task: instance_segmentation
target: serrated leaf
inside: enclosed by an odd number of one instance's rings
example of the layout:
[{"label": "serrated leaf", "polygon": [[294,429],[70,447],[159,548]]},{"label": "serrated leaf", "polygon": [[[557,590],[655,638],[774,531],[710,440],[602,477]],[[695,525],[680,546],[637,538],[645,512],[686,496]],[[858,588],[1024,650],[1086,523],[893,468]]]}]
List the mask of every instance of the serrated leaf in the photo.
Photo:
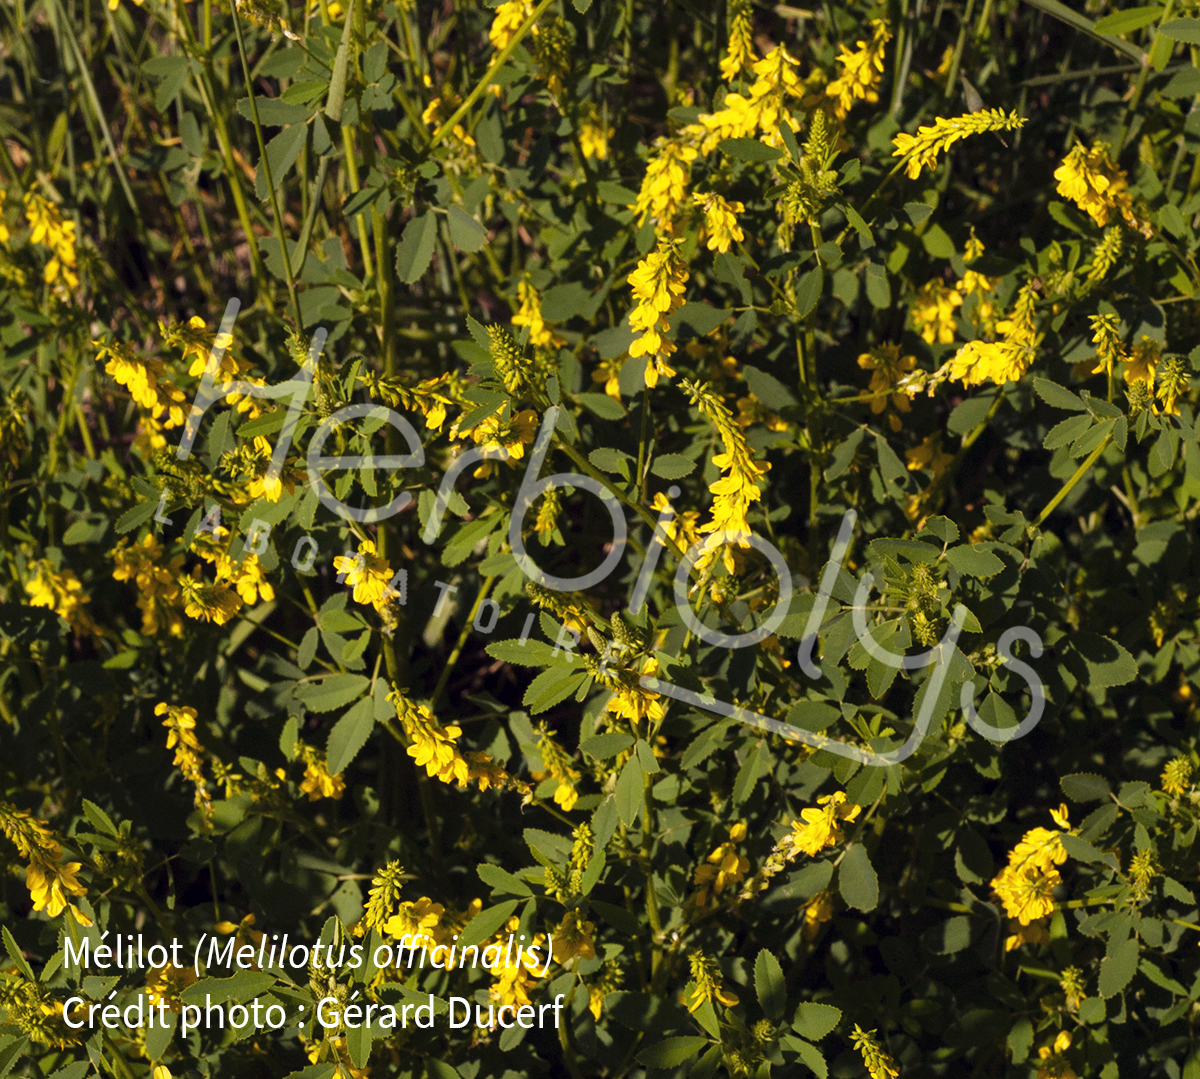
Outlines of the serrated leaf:
[{"label": "serrated leaf", "polygon": [[800,279],[796,286],[795,293],[796,310],[799,317],[806,317],[816,305],[821,295],[824,285],[824,269],[818,265],[805,273]]},{"label": "serrated leaf", "polygon": [[473,253],[482,249],[487,244],[487,232],[477,220],[456,205],[451,205],[447,215],[451,239],[460,250]]},{"label": "serrated leaf", "polygon": [[437,229],[436,215],[431,211],[427,212],[409,221],[405,228],[397,248],[396,261],[396,270],[401,280],[409,285],[416,282],[424,273],[430,264],[435,249]]},{"label": "serrated leaf", "polygon": [[629,735],[618,731],[589,737],[580,742],[580,750],[599,760],[609,759],[616,756],[633,745],[635,740]]},{"label": "serrated leaf", "polygon": [[1098,986],[1100,996],[1107,999],[1124,990],[1137,972],[1140,946],[1137,937],[1131,937],[1122,943],[1110,948],[1101,963]]},{"label": "serrated leaf", "polygon": [[654,458],[650,466],[650,472],[664,479],[673,480],[683,478],[695,470],[696,466],[695,461],[681,454],[664,454]]},{"label": "serrated leaf", "polygon": [[638,1053],[637,1058],[640,1063],[649,1068],[670,1069],[677,1067],[693,1056],[706,1046],[712,1044],[708,1038],[697,1036],[679,1036],[666,1039]]},{"label": "serrated leaf", "polygon": [[840,894],[849,906],[865,912],[875,909],[879,896],[878,878],[865,847],[860,843],[855,843],[847,851],[838,869],[838,882]]},{"label": "serrated leaf", "polygon": [[533,715],[547,710],[573,694],[587,677],[585,673],[578,672],[573,668],[556,666],[543,671],[537,675],[524,694],[523,702]]},{"label": "serrated leaf", "polygon": [[316,682],[299,684],[293,693],[312,712],[325,712],[334,710],[350,703],[363,693],[369,684],[369,679],[363,675],[338,673]]},{"label": "serrated leaf", "polygon": [[1058,384],[1044,378],[1034,377],[1033,382],[1034,390],[1045,402],[1055,407],[1075,411],[1086,411],[1086,406],[1080,397]]},{"label": "serrated leaf", "polygon": [[754,974],[756,994],[765,1016],[772,1021],[777,1021],[782,1017],[786,1004],[786,988],[782,968],[773,954],[766,949],[762,949],[755,960]]},{"label": "serrated leaf", "polygon": [[118,830],[111,819],[103,810],[85,797],[82,801],[82,807],[86,816],[98,830],[112,836],[119,835]]},{"label": "serrated leaf", "polygon": [[1075,773],[1060,778],[1060,786],[1065,796],[1075,802],[1082,803],[1107,799],[1113,794],[1109,782],[1101,776],[1093,773]]},{"label": "serrated leaf", "polygon": [[154,516],[158,505],[157,501],[148,501],[135,506],[121,515],[114,527],[117,533],[127,533],[139,527]]},{"label": "serrated leaf", "polygon": [[1003,561],[991,552],[983,549],[976,545],[965,544],[948,549],[944,557],[959,573],[978,578],[990,577],[1000,572],[1004,567]]},{"label": "serrated leaf", "polygon": [[7,926],[2,927],[3,943],[8,954],[26,980],[32,982],[36,981],[34,974]]},{"label": "serrated leaf", "polygon": [[342,716],[330,732],[327,744],[327,770],[332,775],[339,774],[349,765],[371,736],[375,723],[375,702],[371,697],[361,699]]},{"label": "serrated leaf", "polygon": [[777,160],[783,156],[783,152],[753,138],[729,138],[721,140],[718,144],[718,149],[734,159],[752,162],[767,162]]},{"label": "serrated leaf", "polygon": [[1190,18],[1179,18],[1170,20],[1160,25],[1158,29],[1161,35],[1172,40],[1178,41],[1193,45],[1200,45],[1200,19]]},{"label": "serrated leaf", "polygon": [[483,910],[464,928],[457,945],[461,948],[479,944],[496,933],[507,921],[518,906],[518,900],[512,899]]},{"label": "serrated leaf", "polygon": [[532,895],[532,891],[520,878],[496,865],[484,862],[477,866],[476,872],[480,879],[495,891],[523,897],[528,897]]},{"label": "serrated leaf", "polygon": [[643,772],[636,755],[632,755],[623,767],[618,779],[615,792],[617,809],[620,820],[627,827],[632,827],[643,807]]},{"label": "serrated leaf", "polygon": [[1116,35],[1134,32],[1147,26],[1156,21],[1166,9],[1160,5],[1151,5],[1131,8],[1116,12],[1097,21],[1095,25],[1097,32]]},{"label": "serrated leaf", "polygon": [[578,665],[561,648],[557,650],[557,656],[553,646],[546,642],[534,639],[528,639],[523,643],[518,640],[496,641],[486,647],[487,654],[503,662],[516,665],[535,667],[545,667],[556,665],[565,667]]},{"label": "serrated leaf", "polygon": [[830,1005],[812,1002],[800,1003],[792,1022],[793,1029],[803,1037],[811,1041],[818,1041],[833,1031],[842,1017],[841,1010]]}]

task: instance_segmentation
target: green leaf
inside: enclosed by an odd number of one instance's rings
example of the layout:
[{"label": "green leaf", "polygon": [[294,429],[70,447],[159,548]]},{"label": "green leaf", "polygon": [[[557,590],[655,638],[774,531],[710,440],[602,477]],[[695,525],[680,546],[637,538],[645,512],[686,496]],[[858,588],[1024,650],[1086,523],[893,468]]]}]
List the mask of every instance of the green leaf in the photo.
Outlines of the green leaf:
[{"label": "green leaf", "polygon": [[621,451],[608,447],[600,447],[591,451],[588,456],[589,462],[597,468],[608,473],[620,475],[626,480],[630,480],[630,456]]},{"label": "green leaf", "polygon": [[653,474],[665,479],[672,480],[683,478],[695,470],[696,462],[689,458],[680,454],[665,454],[654,458],[649,469]]},{"label": "green leaf", "polygon": [[1034,377],[1033,382],[1034,390],[1046,403],[1058,408],[1074,411],[1086,411],[1086,406],[1080,397],[1058,384],[1044,378]]},{"label": "green leaf", "polygon": [[127,533],[139,527],[154,516],[159,503],[155,501],[149,501],[137,505],[126,511],[116,522],[115,529],[118,533]]},{"label": "green leaf", "polygon": [[342,673],[329,676],[319,681],[299,684],[293,693],[310,711],[317,712],[332,711],[352,702],[362,694],[369,684],[369,679],[363,675]]},{"label": "green leaf", "polygon": [[[304,146],[308,135],[308,126],[304,124],[294,124],[283,129],[266,144],[266,159],[270,166],[271,178],[277,191],[280,187],[288,171],[295,162]],[[268,197],[265,172],[261,167],[256,173],[256,186],[258,197],[263,200]]]},{"label": "green leaf", "polygon": [[604,394],[585,392],[578,395],[580,403],[600,418],[608,420],[617,420],[624,417],[625,411],[621,404]]},{"label": "green leaf", "polygon": [[791,725],[810,732],[819,733],[843,718],[841,710],[830,704],[808,700],[802,700],[793,705],[786,717],[786,722]]},{"label": "green leaf", "polygon": [[1068,668],[1081,681],[1093,687],[1109,687],[1127,684],[1137,678],[1138,668],[1133,657],[1125,648],[1108,638],[1091,632],[1077,631],[1066,638],[1062,645],[1064,660]]},{"label": "green leaf", "polygon": [[981,549],[978,545],[965,544],[949,549],[944,556],[953,568],[962,574],[978,578],[990,577],[1000,572],[1004,567],[1003,561],[990,551]]},{"label": "green leaf", "polygon": [[1167,21],[1159,26],[1159,33],[1167,38],[1193,45],[1200,45],[1200,19],[1190,18],[1181,18]]},{"label": "green leaf", "polygon": [[842,1010],[829,1005],[811,1002],[800,1003],[792,1022],[793,1029],[803,1037],[811,1041],[818,1041],[833,1031],[842,1017]]},{"label": "green leaf", "polygon": [[1160,5],[1152,5],[1126,9],[1109,15],[1099,20],[1095,25],[1097,32],[1108,34],[1121,34],[1130,33],[1149,25],[1157,20],[1166,9]]},{"label": "green leaf", "polygon": [[629,735],[618,731],[586,738],[580,742],[580,749],[594,758],[600,760],[609,759],[616,756],[634,744],[634,739]]},{"label": "green leaf", "polygon": [[518,906],[518,900],[513,899],[482,910],[464,929],[457,944],[461,948],[480,944],[493,935],[506,923]]},{"label": "green leaf", "polygon": [[1068,417],[1057,424],[1048,432],[1043,442],[1043,448],[1053,450],[1069,444],[1082,436],[1091,427],[1093,420],[1090,414],[1085,413]]},{"label": "green leaf", "polygon": [[573,694],[583,682],[587,675],[572,668],[563,666],[556,666],[543,671],[537,675],[524,694],[523,702],[533,715],[547,710]]},{"label": "green leaf", "polygon": [[375,703],[370,697],[360,700],[346,712],[330,732],[327,744],[327,769],[332,776],[342,772],[351,762],[370,738],[375,724]]},{"label": "green leaf", "polygon": [[772,953],[764,948],[759,953],[755,962],[754,972],[756,995],[765,1015],[771,1021],[777,1021],[782,1017],[786,1004],[786,987],[782,969],[778,961]]},{"label": "green leaf", "polygon": [[404,283],[411,284],[417,281],[424,273],[430,264],[435,248],[437,229],[436,215],[431,211],[427,212],[409,221],[405,228],[397,248],[396,261],[396,269],[399,277]]},{"label": "green leaf", "polygon": [[227,978],[204,978],[183,990],[180,998],[186,1003],[203,1005],[208,999],[214,1004],[224,1004],[230,1002],[244,1003],[253,1000],[275,984],[275,979],[270,975],[263,972],[247,970],[241,970]]},{"label": "green leaf", "polygon": [[828,1069],[823,1056],[818,1048],[801,1038],[785,1035],[781,1040],[781,1044],[785,1047],[796,1053],[802,1063],[821,1079],[827,1079]]},{"label": "green leaf", "polygon": [[[279,126],[300,124],[307,120],[310,113],[309,108],[284,102],[278,99],[255,96],[260,125],[265,126]],[[250,122],[253,118],[249,97],[238,100],[236,107],[237,113]]]},{"label": "green leaf", "polygon": [[534,639],[527,639],[523,644],[518,640],[511,640],[494,642],[486,647],[487,654],[494,658],[510,664],[535,667],[547,667],[552,665],[573,666],[572,662],[563,650],[559,649],[557,655],[553,646],[546,642]]},{"label": "green leaf", "polygon": [[36,981],[35,975],[23,955],[8,927],[4,925],[2,929],[3,941],[8,954],[26,980],[32,982]]},{"label": "green leaf", "polygon": [[743,365],[742,375],[754,396],[767,407],[777,411],[797,404],[796,399],[784,384],[772,375],[752,365]]},{"label": "green leaf", "polygon": [[799,317],[806,317],[815,307],[823,290],[824,282],[824,272],[822,267],[818,265],[807,272],[802,276],[796,286],[795,299],[797,313]]},{"label": "green leaf", "polygon": [[477,220],[456,205],[452,205],[448,211],[448,223],[451,237],[454,243],[460,250],[473,253],[482,249],[487,244],[487,232]]},{"label": "green leaf", "polygon": [[642,809],[644,800],[643,787],[643,771],[636,755],[632,755],[623,767],[618,779],[615,792],[617,809],[620,820],[627,827],[632,827]]},{"label": "green leaf", "polygon": [[1060,777],[1060,787],[1067,798],[1078,803],[1109,799],[1112,792],[1109,782],[1101,776],[1093,773],[1076,773]]},{"label": "green leaf", "polygon": [[771,147],[756,139],[748,138],[728,138],[721,140],[718,144],[718,148],[727,155],[738,160],[753,162],[768,162],[777,160],[783,156],[783,152]]},{"label": "green leaf", "polygon": [[879,896],[878,878],[865,847],[860,843],[855,843],[847,850],[838,870],[839,891],[848,906],[866,912],[875,909]]},{"label": "green leaf", "polygon": [[904,205],[904,210],[914,225],[919,225],[929,217],[934,211],[933,207],[923,203],[915,202],[909,202]]},{"label": "green leaf", "polygon": [[1147,55],[1141,49],[1117,37],[1097,31],[1094,23],[1058,0],[1025,0],[1025,2],[1068,25],[1101,41],[1141,63]]},{"label": "green leaf", "polygon": [[676,1036],[667,1039],[637,1053],[638,1062],[649,1068],[670,1069],[677,1067],[689,1059],[706,1046],[711,1044],[708,1038],[697,1036]]},{"label": "green leaf", "polygon": [[82,798],[82,807],[85,814],[96,829],[110,836],[119,835],[118,830],[111,819],[103,810],[88,799]]},{"label": "green leaf", "polygon": [[871,262],[866,264],[864,281],[866,294],[870,304],[877,309],[886,309],[890,307],[892,302],[892,295],[885,267],[876,263]]},{"label": "green leaf", "polygon": [[1115,870],[1120,868],[1114,856],[1100,851],[1087,841],[1079,837],[1064,833],[1059,837],[1069,857],[1085,864],[1104,864]]},{"label": "green leaf", "polygon": [[609,181],[599,181],[596,186],[597,194],[602,201],[628,207],[635,204],[637,196],[635,192],[616,183]]},{"label": "green leaf", "polygon": [[699,337],[707,336],[730,317],[732,310],[714,308],[708,303],[692,301],[684,304],[671,315],[670,322],[672,327],[687,325]]},{"label": "green leaf", "polygon": [[476,872],[480,879],[495,891],[523,897],[528,897],[532,895],[532,891],[521,879],[497,865],[485,862],[477,866]]},{"label": "green leaf", "polygon": [[1111,942],[1108,951],[1101,963],[1098,986],[1100,996],[1107,999],[1121,992],[1129,983],[1137,972],[1140,946],[1137,937],[1131,937],[1114,947]]}]

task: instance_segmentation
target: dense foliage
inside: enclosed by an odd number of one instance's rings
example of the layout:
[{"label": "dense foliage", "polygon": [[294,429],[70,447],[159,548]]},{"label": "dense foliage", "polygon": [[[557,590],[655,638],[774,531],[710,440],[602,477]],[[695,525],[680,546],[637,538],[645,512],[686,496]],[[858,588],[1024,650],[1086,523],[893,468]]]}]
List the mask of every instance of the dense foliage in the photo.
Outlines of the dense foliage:
[{"label": "dense foliage", "polygon": [[[1200,290],[1200,21],[1185,4],[1077,11],[1052,0],[898,0],[879,8],[668,0],[285,2],[11,0],[0,24],[0,848],[3,852],[0,1076],[581,1076],[831,1074],[837,1076],[1200,1077],[1197,745]],[[142,1003],[162,1021],[106,1028],[88,1016]],[[181,952],[128,962],[136,938]],[[225,1006],[202,1024],[187,1018],[205,1000]],[[299,962],[270,962],[285,933]],[[532,1003],[542,1025],[505,1022]],[[456,1001],[480,1007],[453,1029]]]}]

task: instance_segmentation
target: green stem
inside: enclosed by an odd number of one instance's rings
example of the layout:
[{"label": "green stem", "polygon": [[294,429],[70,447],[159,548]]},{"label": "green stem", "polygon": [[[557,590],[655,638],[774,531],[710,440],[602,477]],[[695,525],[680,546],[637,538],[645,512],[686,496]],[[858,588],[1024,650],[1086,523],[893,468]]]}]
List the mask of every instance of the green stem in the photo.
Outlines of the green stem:
[{"label": "green stem", "polygon": [[446,135],[450,133],[490,83],[516,47],[524,37],[532,28],[540,16],[551,4],[554,0],[542,0],[517,31],[506,47],[498,54],[492,64],[450,118],[440,125],[433,135],[430,144],[430,149],[436,146]]},{"label": "green stem", "polygon": [[272,212],[272,222],[275,238],[280,248],[280,257],[284,267],[286,283],[297,332],[301,332],[303,328],[295,282],[291,261],[288,257],[281,210],[267,153],[265,141],[257,107],[257,99],[247,57],[242,29],[235,2],[230,8],[246,90],[249,98],[251,114],[260,156],[260,164],[268,191]]},{"label": "green stem", "polygon": [[436,711],[443,692],[458,661],[479,609],[497,578],[493,576],[484,579],[473,605],[465,621],[456,643],[442,670],[430,700],[430,709]]},{"label": "green stem", "polygon": [[1111,432],[1088,456],[1080,465],[1076,471],[1044,508],[1034,522],[1034,527],[1040,527],[1053,510],[1060,504],[1092,467],[1113,440]]}]

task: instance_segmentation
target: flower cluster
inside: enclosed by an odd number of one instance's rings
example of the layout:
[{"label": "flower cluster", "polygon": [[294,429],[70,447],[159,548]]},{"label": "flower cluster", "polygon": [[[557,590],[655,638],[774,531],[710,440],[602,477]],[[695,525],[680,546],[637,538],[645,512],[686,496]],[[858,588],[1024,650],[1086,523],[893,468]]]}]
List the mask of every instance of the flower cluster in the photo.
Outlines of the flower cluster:
[{"label": "flower cluster", "polygon": [[719,845],[694,872],[693,881],[698,887],[693,899],[697,907],[703,907],[720,894],[729,886],[742,880],[749,870],[750,860],[736,850],[737,844],[743,841],[747,834],[747,825],[742,821],[730,827],[728,840]]},{"label": "flower cluster", "polygon": [[186,706],[173,706],[161,701],[155,708],[155,715],[163,716],[162,725],[168,729],[166,749],[175,749],[174,765],[178,767],[184,778],[195,786],[194,803],[206,820],[212,817],[214,810],[211,796],[203,771],[203,748],[194,733],[197,715],[196,709]]},{"label": "flower cluster", "polygon": [[1099,143],[1088,149],[1078,142],[1055,171],[1058,193],[1070,199],[1088,214],[1098,226],[1105,227],[1114,216],[1119,216],[1132,228],[1149,237],[1152,228],[1135,210],[1126,175],[1110,158],[1108,145]]},{"label": "flower cluster", "polygon": [[0,829],[17,848],[19,856],[28,862],[24,877],[36,911],[43,911],[52,919],[69,908],[76,921],[83,926],[92,926],[92,919],[69,900],[69,896],[78,897],[86,894],[86,890],[76,877],[83,864],[77,861],[63,862],[62,844],[47,822],[4,801],[0,801]]},{"label": "flower cluster", "polygon": [[660,239],[657,248],[641,260],[629,279],[636,305],[628,316],[630,327],[641,335],[629,346],[630,357],[646,356],[645,384],[652,388],[657,385],[659,376],[670,377],[676,372],[665,361],[676,349],[675,343],[662,336],[670,328],[669,315],[682,304],[688,276],[686,265],[679,253],[677,240]]},{"label": "flower cluster", "polygon": [[851,51],[844,44],[840,46],[837,61],[841,70],[840,75],[827,86],[826,94],[835,100],[834,108],[838,119],[843,119],[858,99],[874,104],[879,101],[878,88],[884,69],[885,45],[893,37],[885,19],[874,19],[869,23],[873,32],[871,41],[857,40],[857,50]]},{"label": "flower cluster", "polygon": [[50,285],[59,280],[69,288],[76,288],[79,283],[76,267],[76,226],[74,221],[65,220],[56,205],[34,191],[28,191],[24,197],[25,215],[31,230],[30,241],[49,248],[52,254],[43,271],[45,282]]},{"label": "flower cluster", "polygon": [[792,822],[793,834],[784,839],[790,840],[789,847],[811,856],[842,841],[844,837],[842,825],[856,820],[861,812],[861,806],[848,804],[845,791],[838,791],[831,795],[821,796],[818,800],[818,806],[802,810],[800,818]]},{"label": "flower cluster", "polygon": [[1026,121],[1013,112],[1006,114],[1001,108],[985,109],[952,118],[936,118],[934,124],[921,126],[915,135],[903,132],[897,134],[893,140],[895,148],[892,156],[901,157],[906,174],[911,179],[916,179],[925,167],[934,168],[939,156],[961,139],[985,132],[1014,130],[1023,126]]},{"label": "flower cluster", "polygon": [[[1068,857],[1060,837],[1069,830],[1066,805],[1058,809],[1049,811],[1059,829],[1035,828],[1027,832],[1009,855],[1009,864],[991,881],[991,886],[1001,901],[1009,917],[1015,919],[1022,928],[1049,916],[1054,908],[1053,891],[1062,883],[1058,868]],[[1023,942],[1010,936],[1007,946],[1010,950]]]}]

